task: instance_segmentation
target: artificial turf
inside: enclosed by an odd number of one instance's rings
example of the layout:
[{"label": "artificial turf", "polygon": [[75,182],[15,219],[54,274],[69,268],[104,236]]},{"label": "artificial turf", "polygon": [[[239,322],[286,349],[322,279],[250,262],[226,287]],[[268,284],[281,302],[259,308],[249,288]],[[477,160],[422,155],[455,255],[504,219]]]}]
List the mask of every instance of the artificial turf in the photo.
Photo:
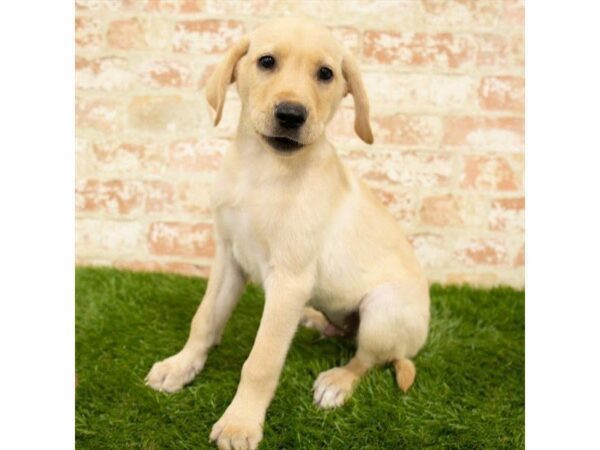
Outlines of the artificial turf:
[{"label": "artificial turf", "polygon": [[[320,339],[313,330],[299,329],[289,352],[277,392],[267,414],[261,449],[319,449],[524,448],[524,292],[506,288],[483,290],[461,287],[432,286],[432,319],[428,343],[415,360],[417,375],[415,383],[406,395],[399,392],[390,367],[372,370],[360,383],[351,399],[338,410],[324,411],[313,406],[311,388],[314,379],[322,371],[346,362],[353,353],[353,342],[343,339]],[[203,370],[192,384],[176,394],[159,394],[144,385],[144,378],[153,363],[178,351],[186,339],[191,319],[206,287],[206,280],[172,275],[124,272],[111,269],[77,268],[76,276],[76,447],[90,449],[209,449],[208,438],[211,427],[224,411],[235,392],[242,365],[251,348],[262,310],[263,292],[250,284],[226,328],[221,345],[213,349]]]}]

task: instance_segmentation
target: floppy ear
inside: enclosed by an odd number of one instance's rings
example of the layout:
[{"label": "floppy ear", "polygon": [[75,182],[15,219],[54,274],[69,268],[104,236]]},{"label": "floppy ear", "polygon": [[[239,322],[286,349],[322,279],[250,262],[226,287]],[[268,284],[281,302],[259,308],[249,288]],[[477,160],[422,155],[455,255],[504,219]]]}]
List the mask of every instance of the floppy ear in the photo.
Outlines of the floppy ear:
[{"label": "floppy ear", "polygon": [[342,66],[342,71],[348,86],[348,93],[352,94],[354,99],[355,113],[355,130],[359,137],[365,142],[369,144],[373,144],[373,138],[369,116],[369,104],[368,100],[360,72],[357,64],[353,56],[348,53],[346,53],[343,59]]},{"label": "floppy ear", "polygon": [[205,94],[209,104],[215,112],[214,121],[215,126],[220,122],[227,89],[230,84],[234,81],[235,75],[235,68],[238,61],[248,50],[249,44],[249,37],[244,37],[228,51],[225,57],[217,66],[206,83]]}]

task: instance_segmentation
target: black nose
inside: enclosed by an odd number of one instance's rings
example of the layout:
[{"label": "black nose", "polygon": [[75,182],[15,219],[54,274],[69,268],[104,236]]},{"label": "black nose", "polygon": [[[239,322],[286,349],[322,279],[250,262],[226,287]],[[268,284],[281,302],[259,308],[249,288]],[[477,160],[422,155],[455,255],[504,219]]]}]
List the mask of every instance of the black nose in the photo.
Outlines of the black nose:
[{"label": "black nose", "polygon": [[303,125],[306,120],[308,113],[306,109],[302,104],[289,102],[284,102],[277,105],[275,109],[275,117],[282,128],[291,129],[296,129]]}]

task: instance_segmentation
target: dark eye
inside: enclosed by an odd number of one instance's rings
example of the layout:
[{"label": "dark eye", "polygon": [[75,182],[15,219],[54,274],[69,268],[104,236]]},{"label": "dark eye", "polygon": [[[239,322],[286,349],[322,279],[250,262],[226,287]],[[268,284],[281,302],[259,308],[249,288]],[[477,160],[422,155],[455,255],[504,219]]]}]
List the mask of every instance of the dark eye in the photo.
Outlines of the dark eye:
[{"label": "dark eye", "polygon": [[274,57],[270,55],[266,55],[261,57],[258,59],[258,66],[263,69],[269,70],[275,67],[276,61]]},{"label": "dark eye", "polygon": [[326,67],[321,67],[318,71],[317,76],[319,80],[324,81],[329,81],[333,78],[333,74],[332,70]]}]

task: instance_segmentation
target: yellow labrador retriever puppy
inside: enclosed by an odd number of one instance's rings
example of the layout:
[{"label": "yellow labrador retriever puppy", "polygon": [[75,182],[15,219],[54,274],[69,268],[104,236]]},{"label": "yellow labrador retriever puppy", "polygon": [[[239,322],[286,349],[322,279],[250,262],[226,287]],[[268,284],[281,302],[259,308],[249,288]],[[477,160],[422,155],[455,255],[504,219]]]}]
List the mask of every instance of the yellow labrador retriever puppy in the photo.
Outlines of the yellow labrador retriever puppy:
[{"label": "yellow labrador retriever puppy", "polygon": [[228,86],[235,81],[242,105],[237,135],[221,166],[212,197],[215,219],[216,255],[207,291],[192,322],[189,337],[181,352],[153,365],[146,382],[154,389],[173,393],[192,381],[203,367],[210,348],[219,342],[226,323],[236,305],[248,278],[264,287],[266,298],[260,326],[251,352],[242,368],[240,382],[234,399],[209,435],[223,449],[255,449],[261,439],[266,411],[275,391],[288,349],[299,323],[345,330],[348,317],[358,314],[357,353],[345,366],[322,372],[314,383],[314,403],[323,409],[343,405],[362,375],[375,365],[391,362],[395,366],[398,385],[406,391],[415,379],[415,369],[411,360],[427,340],[429,317],[429,286],[402,230],[367,187],[346,168],[323,133],[345,94],[353,95],[355,108],[355,129],[360,139],[372,144],[368,101],[356,62],[335,40],[329,30],[303,19],[285,18],[261,26],[231,48],[206,85],[206,99],[215,112],[214,124],[220,121]]}]

